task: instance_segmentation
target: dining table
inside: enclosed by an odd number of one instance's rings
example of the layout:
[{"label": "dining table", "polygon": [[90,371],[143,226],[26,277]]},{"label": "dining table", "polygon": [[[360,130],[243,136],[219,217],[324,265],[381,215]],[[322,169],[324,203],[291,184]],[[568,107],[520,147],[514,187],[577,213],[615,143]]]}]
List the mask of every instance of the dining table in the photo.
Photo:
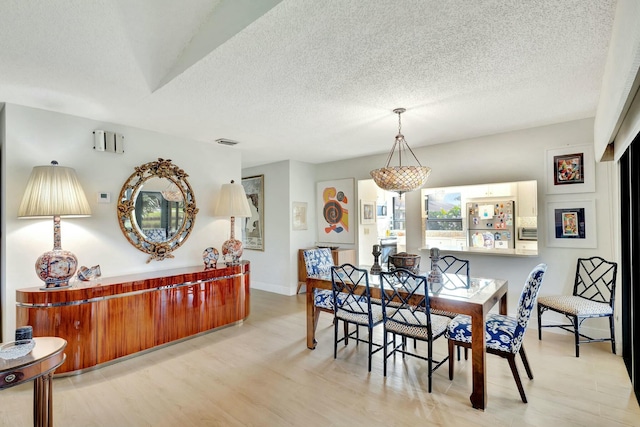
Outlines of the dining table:
[{"label": "dining table", "polygon": [[[449,288],[440,284],[429,283],[429,299],[431,308],[470,316],[472,324],[472,391],[470,399],[473,408],[484,410],[487,405],[485,330],[485,321],[487,313],[498,303],[499,314],[507,314],[507,303],[508,281],[502,279],[471,277],[468,282],[470,286],[461,288]],[[317,309],[314,303],[314,289],[332,289],[331,276],[311,276],[307,277],[306,307],[307,349],[316,349],[315,331],[317,324]],[[380,283],[378,275],[370,274],[369,277],[371,298],[380,298]],[[444,283],[454,281],[447,281],[445,276]],[[416,300],[422,296],[416,295]]]}]

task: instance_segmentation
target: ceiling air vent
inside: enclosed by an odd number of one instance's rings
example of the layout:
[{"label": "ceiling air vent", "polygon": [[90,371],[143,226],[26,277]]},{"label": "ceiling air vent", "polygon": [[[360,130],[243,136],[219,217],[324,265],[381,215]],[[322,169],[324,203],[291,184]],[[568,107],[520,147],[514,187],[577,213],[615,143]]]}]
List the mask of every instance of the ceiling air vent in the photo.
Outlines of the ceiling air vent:
[{"label": "ceiling air vent", "polygon": [[236,141],[224,138],[220,138],[215,140],[218,144],[230,146],[233,146],[238,144],[238,141]]}]

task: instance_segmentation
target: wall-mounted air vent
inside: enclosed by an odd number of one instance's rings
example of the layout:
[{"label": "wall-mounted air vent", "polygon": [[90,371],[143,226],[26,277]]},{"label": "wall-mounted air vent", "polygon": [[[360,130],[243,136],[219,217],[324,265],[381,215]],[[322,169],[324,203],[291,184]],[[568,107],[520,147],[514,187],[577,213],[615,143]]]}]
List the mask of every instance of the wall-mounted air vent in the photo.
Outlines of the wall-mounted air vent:
[{"label": "wall-mounted air vent", "polygon": [[236,145],[240,142],[224,138],[220,138],[215,140],[218,144],[230,146],[232,146]]},{"label": "wall-mounted air vent", "polygon": [[520,240],[537,240],[537,228],[526,227],[522,227],[518,229],[518,236]]},{"label": "wall-mounted air vent", "polygon": [[101,130],[96,130],[93,132],[94,136],[94,150],[99,151],[115,153],[121,154],[124,153],[124,135],[113,132]]}]

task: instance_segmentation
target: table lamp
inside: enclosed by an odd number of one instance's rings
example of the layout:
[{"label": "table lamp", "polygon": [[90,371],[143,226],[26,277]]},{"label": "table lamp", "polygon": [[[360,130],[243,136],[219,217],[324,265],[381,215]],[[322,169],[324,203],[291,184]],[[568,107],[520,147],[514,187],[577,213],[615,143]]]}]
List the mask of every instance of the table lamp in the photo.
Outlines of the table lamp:
[{"label": "table lamp", "polygon": [[231,217],[231,228],[230,239],[224,242],[221,249],[224,259],[231,258],[230,264],[237,264],[243,252],[242,242],[235,239],[235,217],[251,217],[251,212],[244,188],[241,184],[237,184],[231,179],[231,183],[222,185],[221,190],[218,196],[214,210],[214,216]]},{"label": "table lamp", "polygon": [[72,253],[61,248],[60,217],[81,217],[90,216],[91,211],[87,200],[74,169],[67,167],[58,166],[58,162],[52,161],[50,166],[37,166],[33,168],[18,213],[18,218],[34,218],[53,217],[54,246],[52,250],[44,253],[37,259],[35,267],[38,277],[45,282],[45,289],[68,287],[70,278],[75,274],[78,264],[76,256]]}]

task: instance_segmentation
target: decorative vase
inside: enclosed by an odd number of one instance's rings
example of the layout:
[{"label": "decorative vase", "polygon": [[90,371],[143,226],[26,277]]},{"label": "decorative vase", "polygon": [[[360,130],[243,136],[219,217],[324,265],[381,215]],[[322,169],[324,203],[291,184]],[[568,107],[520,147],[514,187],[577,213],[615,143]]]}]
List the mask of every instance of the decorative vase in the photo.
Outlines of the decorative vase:
[{"label": "decorative vase", "polygon": [[202,255],[204,264],[206,269],[211,269],[216,267],[218,258],[219,258],[219,253],[217,249],[212,247],[209,247],[204,250]]}]

